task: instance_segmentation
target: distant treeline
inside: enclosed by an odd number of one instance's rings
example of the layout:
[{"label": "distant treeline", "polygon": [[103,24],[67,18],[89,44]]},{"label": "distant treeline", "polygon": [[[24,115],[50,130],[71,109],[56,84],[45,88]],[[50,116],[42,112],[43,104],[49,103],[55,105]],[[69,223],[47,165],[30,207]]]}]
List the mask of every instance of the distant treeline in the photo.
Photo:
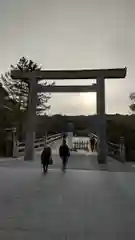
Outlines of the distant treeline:
[{"label": "distant treeline", "polygon": [[[36,131],[36,137],[42,137],[46,132],[50,134],[67,131],[68,122],[69,123],[73,123],[74,127],[74,133],[78,135],[81,135],[86,136],[90,133],[92,132],[96,134],[97,134],[97,130],[99,126],[99,121],[98,123],[97,115],[89,116],[67,116],[57,115],[49,116],[45,115],[43,116],[37,116]],[[135,115],[121,115],[115,114],[117,115],[106,115],[107,123],[107,136],[108,140],[113,142],[115,143],[119,143],[119,140],[121,136],[122,136],[126,137],[134,142],[135,142]],[[24,116],[20,125],[17,129],[17,134],[19,142],[20,141],[25,139],[25,124],[26,120],[25,119],[26,115],[25,118]],[[7,118],[3,120],[3,124],[1,121],[1,140],[3,139],[2,135],[4,134],[3,131],[4,128],[15,126],[11,121],[6,122],[6,119],[9,120],[8,115]]]}]

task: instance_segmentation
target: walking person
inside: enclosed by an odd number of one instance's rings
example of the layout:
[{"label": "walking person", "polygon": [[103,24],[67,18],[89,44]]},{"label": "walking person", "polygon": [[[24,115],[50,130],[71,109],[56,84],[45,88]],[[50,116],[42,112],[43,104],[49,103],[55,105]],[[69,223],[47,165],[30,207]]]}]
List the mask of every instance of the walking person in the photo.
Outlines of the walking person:
[{"label": "walking person", "polygon": [[70,151],[65,139],[64,139],[62,144],[59,149],[59,155],[62,160],[62,168],[63,172],[65,172],[68,161],[68,159],[70,155]]},{"label": "walking person", "polygon": [[95,141],[95,149],[96,153],[98,149],[98,143],[96,139]]},{"label": "walking person", "polygon": [[93,153],[95,146],[95,139],[93,135],[90,140],[91,150]]},{"label": "walking person", "polygon": [[43,168],[43,172],[44,174],[48,172],[48,165],[51,164],[52,164],[52,157],[51,148],[50,147],[46,145],[43,150],[41,154],[41,163]]}]

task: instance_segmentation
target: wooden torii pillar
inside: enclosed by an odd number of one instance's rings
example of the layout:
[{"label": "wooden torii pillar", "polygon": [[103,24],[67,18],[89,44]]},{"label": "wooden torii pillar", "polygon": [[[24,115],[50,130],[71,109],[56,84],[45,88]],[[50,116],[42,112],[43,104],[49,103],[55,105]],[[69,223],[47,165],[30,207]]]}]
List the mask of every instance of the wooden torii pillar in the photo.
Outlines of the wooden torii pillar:
[{"label": "wooden torii pillar", "polygon": [[[116,79],[125,78],[127,70],[126,68],[119,68],[117,69],[108,69],[86,70],[45,70],[41,71],[41,70],[30,72],[23,72],[16,70],[11,71],[12,78],[17,79],[24,79],[26,82],[29,78],[29,87],[30,85],[29,94],[28,109],[27,128],[25,146],[25,153],[24,160],[33,160],[34,148],[35,123],[36,115],[36,107],[37,93],[40,92],[51,92],[51,93],[55,92],[59,93],[66,92],[64,93],[71,92],[97,92],[97,114],[99,118],[98,129],[98,135],[100,140],[99,144],[98,163],[106,163],[107,152],[106,131],[106,126],[105,103],[105,78],[112,78]],[[96,84],[91,85],[69,86],[42,86],[38,84],[38,80],[42,79],[51,80],[60,80],[67,79],[71,80],[74,79],[96,79]]]}]

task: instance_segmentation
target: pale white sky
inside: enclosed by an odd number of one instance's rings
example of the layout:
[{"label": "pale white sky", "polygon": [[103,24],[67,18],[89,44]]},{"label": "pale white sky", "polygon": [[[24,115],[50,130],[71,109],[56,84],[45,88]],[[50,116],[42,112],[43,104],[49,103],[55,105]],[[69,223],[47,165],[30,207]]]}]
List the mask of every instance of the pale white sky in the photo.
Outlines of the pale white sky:
[{"label": "pale white sky", "polygon": [[[135,30],[134,26],[135,18],[135,0],[44,0],[0,0],[0,31],[1,35],[0,42],[0,73],[3,73],[9,69],[10,64],[16,64],[20,57],[27,56],[31,59],[42,65],[44,69],[66,69],[99,68],[128,67],[128,74],[126,80],[106,80],[106,112],[111,113],[125,113],[129,112],[129,93],[135,90],[134,72],[135,58]],[[61,94],[53,94],[50,102],[52,106],[50,113],[77,114],[93,114],[96,110],[96,100],[94,94]],[[72,84],[87,84],[92,81],[74,80]],[[63,80],[57,84],[70,84],[71,82]]]}]

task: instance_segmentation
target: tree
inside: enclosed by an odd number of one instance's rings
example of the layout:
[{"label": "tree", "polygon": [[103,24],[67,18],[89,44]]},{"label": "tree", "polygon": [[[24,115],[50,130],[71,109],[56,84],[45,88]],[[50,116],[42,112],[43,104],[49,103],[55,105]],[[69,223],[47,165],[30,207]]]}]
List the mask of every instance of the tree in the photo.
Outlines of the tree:
[{"label": "tree", "polygon": [[[15,80],[11,78],[11,73],[9,72],[11,71],[7,72],[3,75],[1,75],[1,81],[7,90],[11,98],[18,103],[18,106],[19,110],[25,111],[27,108],[28,103],[28,99],[29,89],[28,82],[24,81],[23,79],[19,79]],[[28,58],[22,57],[18,62],[16,66],[11,65],[11,70],[29,71],[40,70],[41,70],[41,66],[37,66],[39,65],[31,60],[26,59]],[[47,111],[46,110],[50,108],[50,105],[48,105],[48,102],[51,97],[51,95],[47,93],[38,93],[37,100],[37,113],[38,115],[43,114]],[[38,83],[44,86],[48,85],[47,81],[42,80],[38,82]],[[54,82],[50,84],[53,85],[54,83]]]},{"label": "tree", "polygon": [[129,105],[131,111],[134,113],[135,113],[135,92],[132,92],[130,95],[130,99],[132,103],[131,103],[130,107]]},{"label": "tree", "polygon": [[[28,100],[29,90],[29,86],[28,82],[24,81],[23,79],[19,79],[15,80],[11,78],[11,72],[9,71],[2,75],[0,80],[4,87],[7,91],[9,95],[9,98],[13,100],[15,103],[14,108],[13,106],[12,111],[10,114],[9,118],[15,127],[16,125],[19,138],[21,139],[25,137],[25,123],[24,125],[26,119],[25,117],[27,113]],[[11,70],[29,71],[40,70],[41,70],[41,66],[37,66],[39,65],[31,60],[26,59],[28,58],[22,57],[18,62],[16,66],[11,65]],[[45,111],[50,108],[50,105],[48,105],[48,102],[51,97],[51,95],[47,93],[38,93],[37,98],[37,115],[43,115],[47,112]],[[41,80],[42,81],[38,81],[38,83],[44,86],[48,85],[48,84],[47,81]],[[50,84],[49,85],[53,85],[54,83],[54,82]]]}]

